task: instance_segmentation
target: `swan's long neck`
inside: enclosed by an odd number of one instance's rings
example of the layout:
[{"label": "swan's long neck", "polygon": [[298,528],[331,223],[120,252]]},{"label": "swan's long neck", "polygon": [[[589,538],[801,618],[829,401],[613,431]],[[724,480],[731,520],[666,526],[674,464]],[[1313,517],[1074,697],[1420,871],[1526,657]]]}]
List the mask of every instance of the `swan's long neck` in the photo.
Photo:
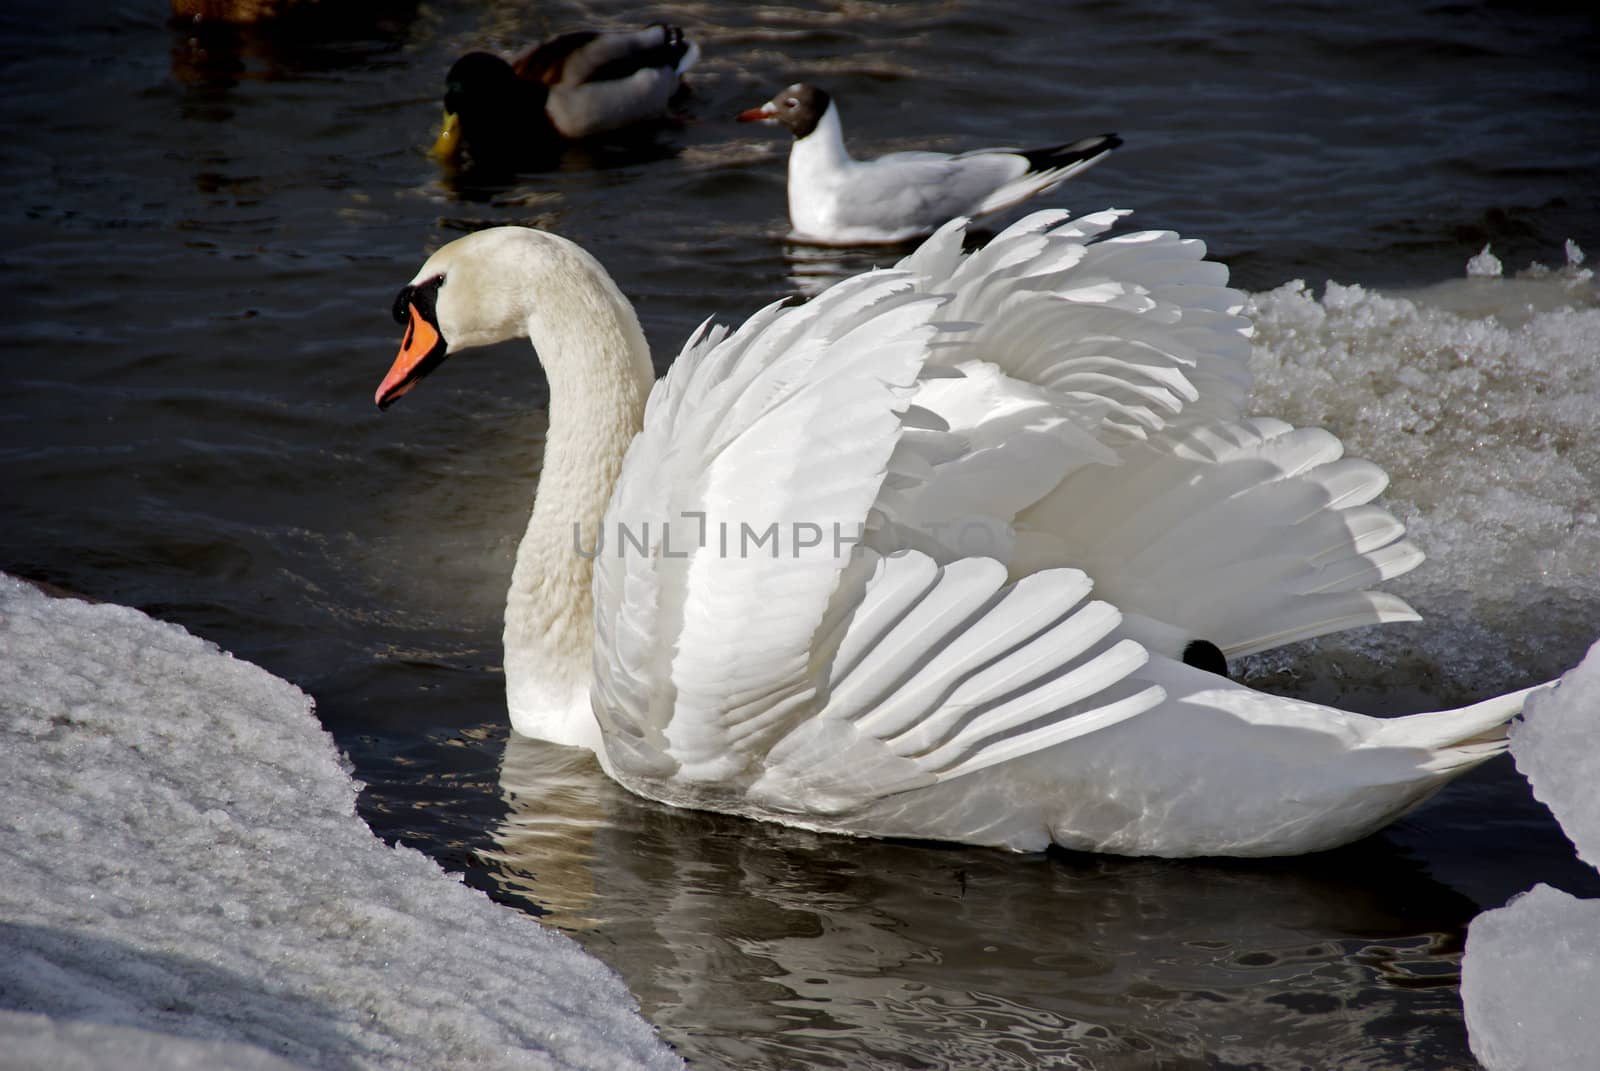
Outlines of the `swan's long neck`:
[{"label": "swan's long neck", "polygon": [[535,304],[527,319],[527,332],[545,370],[550,388],[549,424],[540,480],[530,521],[519,547],[507,602],[504,637],[508,703],[513,727],[522,734],[599,751],[601,738],[588,700],[593,633],[591,584],[593,548],[627,447],[640,428],[653,374],[646,341],[631,306],[596,262],[572,247],[581,257],[541,276]]}]

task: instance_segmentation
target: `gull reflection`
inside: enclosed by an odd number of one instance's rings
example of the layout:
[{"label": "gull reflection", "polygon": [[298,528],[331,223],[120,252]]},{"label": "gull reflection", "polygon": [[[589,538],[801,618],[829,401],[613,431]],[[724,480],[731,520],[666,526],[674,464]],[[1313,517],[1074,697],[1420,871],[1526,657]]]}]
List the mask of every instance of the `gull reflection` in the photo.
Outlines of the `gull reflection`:
[{"label": "gull reflection", "polygon": [[915,245],[843,247],[817,245],[800,241],[790,236],[784,240],[782,253],[790,283],[799,294],[808,298],[814,297],[838,282],[873,268],[893,266],[900,259],[915,249]]},{"label": "gull reflection", "polygon": [[[874,268],[891,267],[916,250],[921,243],[920,239],[900,243],[851,246],[825,245],[802,239],[790,232],[782,238],[782,253],[790,283],[798,293],[807,298],[813,297],[840,281]],[[969,224],[963,246],[969,251],[985,244],[994,237],[995,231],[987,226],[974,226]]]}]

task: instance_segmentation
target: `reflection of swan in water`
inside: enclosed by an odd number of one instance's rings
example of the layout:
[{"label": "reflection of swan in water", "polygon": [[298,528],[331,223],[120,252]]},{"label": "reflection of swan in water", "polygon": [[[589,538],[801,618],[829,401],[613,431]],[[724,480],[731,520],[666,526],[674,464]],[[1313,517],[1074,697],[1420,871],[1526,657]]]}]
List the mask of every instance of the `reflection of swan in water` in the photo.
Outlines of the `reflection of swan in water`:
[{"label": "reflection of swan in water", "polygon": [[552,745],[511,734],[501,766],[501,792],[510,811],[495,833],[495,849],[478,851],[480,856],[492,865],[503,893],[535,906],[547,923],[566,929],[584,929],[596,922],[589,913],[597,909],[594,885],[595,835],[610,825],[625,792],[603,775],[591,753]]},{"label": "reflection of swan in water", "polygon": [[1429,879],[1382,839],[1319,857],[1263,864],[1130,860],[1068,854],[1016,857],[975,849],[839,839],[730,817],[657,807],[618,788],[586,754],[511,736],[501,782],[510,807],[487,862],[503,888],[537,903],[626,979],[650,1016],[698,1067],[901,1066],[911,1057],[932,1068],[1058,1066],[1112,1069],[1228,1064],[1301,1069],[1312,1055],[1337,1053],[1352,1066],[1418,1066],[1434,1053],[1465,1054],[1454,985],[1456,938],[1475,906]]}]

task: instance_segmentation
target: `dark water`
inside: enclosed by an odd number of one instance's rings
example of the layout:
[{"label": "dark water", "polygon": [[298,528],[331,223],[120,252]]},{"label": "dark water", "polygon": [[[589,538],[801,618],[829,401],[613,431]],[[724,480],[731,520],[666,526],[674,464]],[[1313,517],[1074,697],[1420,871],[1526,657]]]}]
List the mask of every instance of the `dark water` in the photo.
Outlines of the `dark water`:
[{"label": "dark water", "polygon": [[[624,975],[667,1037],[698,1067],[1471,1067],[1456,994],[1461,936],[1470,917],[1539,879],[1593,896],[1597,884],[1503,758],[1383,835],[1336,854],[1270,864],[1166,863],[839,840],[661,808],[626,796],[577,755],[521,741],[507,752],[498,668],[500,601],[540,463],[543,383],[517,343],[458,364],[381,418],[369,401],[398,341],[388,303],[429,251],[466,229],[509,222],[551,227],[591,248],[635,301],[663,368],[689,329],[712,312],[735,319],[816,279],[885,260],[879,253],[818,254],[783,242],[783,142],[727,118],[799,76],[827,85],[859,150],[1045,143],[1116,129],[1128,146],[1050,200],[1073,208],[1133,207],[1139,223],[1200,235],[1251,290],[1298,278],[1408,287],[1452,276],[1487,241],[1509,265],[1558,260],[1563,238],[1600,246],[1600,52],[1594,19],[1535,4],[1295,5],[908,3],[630,5],[393,3],[343,22],[199,37],[167,25],[159,2],[55,5],[15,0],[0,15],[1,140],[5,401],[0,407],[0,567],[172,619],[306,688],[367,786],[362,811],[380,835],[414,844],[508,902],[549,915]],[[426,158],[443,70],[464,49],[513,48],[546,31],[660,16],[683,22],[705,47],[687,122],[644,143],[571,154],[557,170],[499,183],[443,174]],[[1565,658],[1579,639],[1550,637]]]}]

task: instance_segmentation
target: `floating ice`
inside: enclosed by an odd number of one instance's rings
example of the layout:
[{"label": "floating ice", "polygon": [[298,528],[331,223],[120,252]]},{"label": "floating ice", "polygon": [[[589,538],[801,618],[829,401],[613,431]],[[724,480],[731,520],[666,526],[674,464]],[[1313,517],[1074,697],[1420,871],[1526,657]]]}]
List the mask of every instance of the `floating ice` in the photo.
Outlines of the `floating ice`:
[{"label": "floating ice", "polygon": [[1554,676],[1574,663],[1594,637],[1595,607],[1600,604],[1600,440],[1593,415],[1600,410],[1600,290],[1573,250],[1564,269],[1531,269],[1514,277],[1459,279],[1401,297],[1331,282],[1320,299],[1298,281],[1250,297],[1248,310],[1257,320],[1252,409],[1299,424],[1327,427],[1344,439],[1349,454],[1376,462],[1393,477],[1384,500],[1429,558],[1420,567],[1385,587],[1405,597],[1425,616],[1421,624],[1370,630],[1324,643],[1368,650],[1384,665],[1408,664],[1406,676],[1439,679],[1429,701],[1460,702]]},{"label": "floating ice", "polygon": [[1470,925],[1462,971],[1462,995],[1471,1049],[1489,1071],[1591,1071],[1600,1047],[1600,900],[1581,900],[1542,884],[1514,898],[1507,906],[1480,914]]},{"label": "floating ice", "polygon": [[[1600,1044],[1600,900],[1581,900],[1541,884],[1499,909],[1484,912],[1471,922],[1463,964],[1462,995],[1472,1050],[1490,1071],[1576,1071],[1593,1067]],[[1530,779],[1535,796],[1548,805],[1584,860],[1600,863],[1600,643],[1596,643],[1580,665],[1565,675],[1557,689],[1533,697],[1509,737],[1518,768]]]},{"label": "floating ice", "polygon": [[1502,275],[1503,269],[1502,263],[1491,251],[1490,245],[1486,244],[1481,251],[1470,259],[1466,266],[1466,274],[1470,277],[1498,277]]},{"label": "floating ice", "polygon": [[1530,780],[1534,795],[1548,806],[1583,859],[1600,868],[1600,644],[1596,644],[1581,663],[1562,678],[1559,688],[1531,697],[1521,720],[1511,727],[1511,749],[1518,769]]},{"label": "floating ice", "polygon": [[622,980],[567,939],[461,885],[416,851],[382,845],[354,814],[356,789],[301,691],[177,629],[122,607],[51,598],[0,575],[0,881],[0,1066],[278,1068],[675,1068],[683,1066],[641,1017]]}]

